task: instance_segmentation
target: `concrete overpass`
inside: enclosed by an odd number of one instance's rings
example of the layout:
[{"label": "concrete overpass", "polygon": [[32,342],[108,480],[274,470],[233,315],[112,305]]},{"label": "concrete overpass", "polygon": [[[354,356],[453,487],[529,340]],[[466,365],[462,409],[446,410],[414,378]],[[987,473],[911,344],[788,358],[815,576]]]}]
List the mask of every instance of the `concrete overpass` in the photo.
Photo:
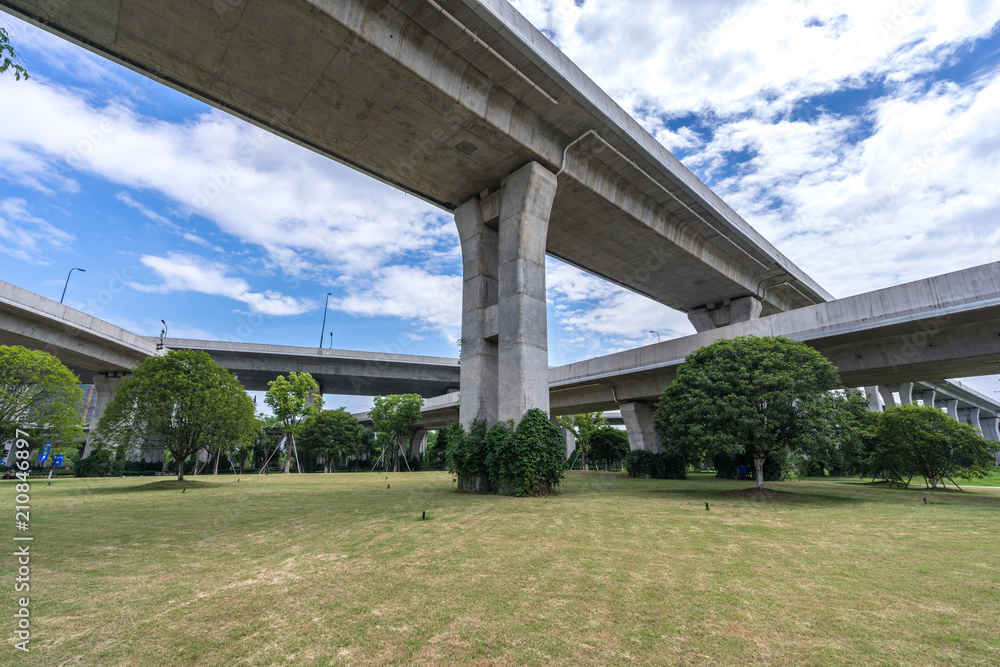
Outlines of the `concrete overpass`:
[{"label": "concrete overpass", "polygon": [[[634,447],[656,449],[659,445],[652,426],[652,407],[687,355],[718,339],[744,335],[783,336],[808,342],[839,367],[845,386],[866,386],[873,407],[919,401],[947,409],[952,416],[980,428],[987,437],[1000,442],[998,403],[945,378],[996,374],[1000,368],[1000,266],[998,262],[626,351],[547,370],[552,414],[620,409]],[[461,372],[456,359],[269,345],[166,339],[166,348],[204,350],[237,375],[248,389],[266,389],[267,380],[292,371],[308,371],[322,382],[323,392],[368,395],[413,391],[426,397],[422,428],[439,428],[459,418],[459,394],[453,392]],[[19,344],[53,353],[98,387],[98,415],[120,379],[138,360],[157,353],[157,339],[139,336],[12,285],[0,281],[0,344]]]},{"label": "concrete overpass", "polygon": [[[741,336],[782,336],[809,343],[838,367],[845,387],[866,387],[873,409],[918,401],[947,409],[950,415],[980,429],[987,438],[1000,442],[1000,403],[946,379],[1000,373],[1000,262],[980,266],[659,343],[549,369],[550,412],[555,415],[620,409],[634,448],[658,449],[661,445],[653,427],[653,406],[687,355],[719,339]],[[421,427],[436,428],[459,419],[455,395],[428,401]]]},{"label": "concrete overpass", "polygon": [[460,369],[457,359],[395,354],[166,338],[161,349],[159,338],[141,336],[9,283],[0,281],[0,345],[19,345],[48,352],[62,361],[86,384],[96,386],[95,423],[99,420],[122,378],[143,359],[174,349],[193,349],[207,352],[215,361],[235,374],[247,390],[267,390],[267,382],[290,372],[308,372],[317,379],[323,393],[373,396],[391,393],[417,393],[428,398],[459,389]]},{"label": "concrete overpass", "polygon": [[141,336],[9,283],[0,281],[0,345],[20,345],[49,352],[58,358],[79,376],[83,383],[100,383],[101,376],[122,377],[143,359],[173,349],[193,349],[207,352],[215,361],[235,374],[246,389],[265,391],[268,383],[280,374],[308,372],[319,381],[323,393],[374,396],[389,393],[415,393],[428,397],[458,391],[460,375],[458,359],[424,356],[170,338],[164,339],[161,351],[158,338]]},{"label": "concrete overpass", "polygon": [[83,383],[93,384],[95,373],[111,374],[128,372],[142,359],[156,354],[156,339],[141,336],[32,292],[0,280],[0,345],[19,345],[32,349],[39,349],[53,354],[78,375]]},{"label": "concrete overpass", "polygon": [[544,259],[546,253],[689,314],[698,331],[823,302],[831,296],[779,252],[676,159],[505,0],[105,0],[0,0],[7,11],[234,115],[456,213],[464,257],[463,338],[463,422],[478,415],[490,421],[520,417],[528,407],[548,408]]},{"label": "concrete overpass", "polygon": [[323,394],[376,396],[394,393],[415,393],[427,398],[459,390],[460,370],[458,359],[371,352],[365,352],[272,345],[167,338],[164,342],[167,349],[189,349],[205,351],[220,365],[232,372],[248,390],[267,391],[269,382],[290,372],[309,372],[317,381]]}]

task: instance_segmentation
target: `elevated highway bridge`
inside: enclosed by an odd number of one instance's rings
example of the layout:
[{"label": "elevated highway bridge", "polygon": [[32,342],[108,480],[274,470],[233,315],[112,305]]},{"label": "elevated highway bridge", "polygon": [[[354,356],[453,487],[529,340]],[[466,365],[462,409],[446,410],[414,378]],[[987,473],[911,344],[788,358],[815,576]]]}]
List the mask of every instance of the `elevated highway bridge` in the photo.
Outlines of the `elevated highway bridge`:
[{"label": "elevated highway bridge", "polygon": [[17,0],[0,0],[6,11],[220,109],[417,196],[455,215],[464,255],[462,420],[519,418],[528,407],[548,408],[544,257],[546,253],[688,314],[698,331],[824,302],[831,295],[785,257],[673,156],[505,0]]}]

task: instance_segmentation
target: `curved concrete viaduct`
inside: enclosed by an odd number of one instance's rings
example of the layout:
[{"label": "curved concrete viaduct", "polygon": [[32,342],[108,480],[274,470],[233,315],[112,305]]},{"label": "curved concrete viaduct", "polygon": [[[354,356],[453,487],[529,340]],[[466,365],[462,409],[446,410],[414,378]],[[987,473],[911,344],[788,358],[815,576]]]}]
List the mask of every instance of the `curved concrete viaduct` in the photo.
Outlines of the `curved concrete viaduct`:
[{"label": "curved concrete viaduct", "polygon": [[462,243],[464,270],[463,307],[462,421],[519,418],[529,406],[548,410],[545,257],[547,253],[688,314],[699,331],[823,302],[831,296],[777,250],[674,157],[505,0],[59,0],[0,0],[0,6],[31,22],[208,103],[454,212]]}]

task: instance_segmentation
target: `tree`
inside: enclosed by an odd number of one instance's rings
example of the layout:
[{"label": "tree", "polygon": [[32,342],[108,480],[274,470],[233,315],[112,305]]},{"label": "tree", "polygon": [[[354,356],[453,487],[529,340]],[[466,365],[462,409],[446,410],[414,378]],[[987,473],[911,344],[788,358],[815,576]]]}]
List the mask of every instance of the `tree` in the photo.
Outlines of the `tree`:
[{"label": "tree", "polygon": [[432,431],[428,433],[427,448],[425,455],[425,469],[430,469],[443,470],[446,465],[446,454],[448,443],[447,429],[441,429],[437,431]]},{"label": "tree", "polygon": [[360,423],[344,407],[334,410],[324,410],[307,420],[302,430],[300,441],[304,450],[309,452],[311,456],[322,455],[325,461],[324,472],[332,472],[334,459],[345,458],[358,452],[364,437]]},{"label": "tree", "polygon": [[178,464],[178,481],[184,481],[184,462],[202,450],[211,450],[217,447],[239,445],[250,441],[258,428],[252,401],[233,374],[217,365],[206,352],[187,350],[172,350],[166,356],[146,358],[136,366],[131,376],[124,378],[107,406],[94,435],[99,447],[115,447],[122,453],[162,446]]},{"label": "tree", "polygon": [[794,449],[807,458],[807,467],[822,476],[824,468],[828,468],[832,474],[853,476],[869,472],[871,446],[877,414],[868,410],[868,400],[864,393],[855,389],[848,389],[843,392],[826,392],[808,401],[800,401],[797,407],[799,417]]},{"label": "tree", "polygon": [[630,452],[629,440],[626,432],[608,425],[598,428],[589,438],[590,453],[593,460],[604,463],[606,468],[610,468],[613,463],[623,460]]},{"label": "tree", "polygon": [[574,434],[576,447],[581,452],[582,470],[588,470],[587,456],[589,452],[590,437],[601,427],[607,424],[601,412],[595,412],[556,417],[559,424]]},{"label": "tree", "polygon": [[803,343],[783,338],[741,337],[729,340],[720,340],[689,355],[678,369],[677,379],[666,388],[658,404],[655,421],[657,430],[666,445],[677,449],[687,457],[694,457],[701,451],[735,454],[742,452],[755,463],[757,489],[763,489],[765,459],[785,457],[799,432],[797,404],[816,400],[821,393],[840,386],[836,368],[817,351]]},{"label": "tree", "polygon": [[4,28],[0,28],[0,74],[6,73],[9,69],[12,70],[16,80],[25,79],[30,78],[26,69],[16,62],[21,58],[15,52],[9,42],[8,34]]},{"label": "tree", "polygon": [[14,441],[17,428],[30,429],[33,439],[69,442],[83,434],[81,413],[82,395],[78,378],[55,357],[45,352],[29,350],[20,346],[0,346],[0,443]]},{"label": "tree", "polygon": [[921,475],[932,489],[946,479],[983,477],[994,469],[996,445],[986,440],[970,425],[959,422],[938,409],[930,406],[905,405],[886,409],[878,418],[875,456],[881,464],[890,466],[900,475]]},{"label": "tree", "polygon": [[402,394],[375,397],[373,407],[368,413],[378,435],[378,439],[383,445],[382,455],[384,460],[385,471],[389,472],[389,459],[393,460],[393,472],[398,472],[398,461],[403,439],[411,437],[415,425],[422,415],[423,398],[416,394]]},{"label": "tree", "polygon": [[301,472],[295,440],[307,418],[319,413],[323,405],[323,400],[317,383],[309,373],[301,373],[291,372],[287,379],[280,375],[273,381],[268,383],[269,388],[265,396],[265,403],[271,408],[276,419],[281,423],[287,441],[284,473],[289,473],[291,459],[294,454],[297,472]]},{"label": "tree", "polygon": [[257,461],[262,461],[266,458],[268,451],[267,445],[270,440],[267,430],[266,417],[261,413],[255,413],[255,418],[256,425],[252,437],[234,447],[229,452],[234,465],[239,467],[242,472],[248,467],[254,467]]}]

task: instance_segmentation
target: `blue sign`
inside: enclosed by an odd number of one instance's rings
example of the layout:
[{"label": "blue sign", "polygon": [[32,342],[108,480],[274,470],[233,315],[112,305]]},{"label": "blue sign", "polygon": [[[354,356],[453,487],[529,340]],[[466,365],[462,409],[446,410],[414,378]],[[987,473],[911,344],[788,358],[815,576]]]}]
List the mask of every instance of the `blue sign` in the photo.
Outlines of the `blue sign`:
[{"label": "blue sign", "polygon": [[38,463],[44,463],[48,458],[51,446],[51,442],[44,445],[39,454]]},{"label": "blue sign", "polygon": [[54,466],[57,466],[55,467],[61,466],[63,462],[64,456],[63,454],[59,454],[54,456],[53,461]]}]

